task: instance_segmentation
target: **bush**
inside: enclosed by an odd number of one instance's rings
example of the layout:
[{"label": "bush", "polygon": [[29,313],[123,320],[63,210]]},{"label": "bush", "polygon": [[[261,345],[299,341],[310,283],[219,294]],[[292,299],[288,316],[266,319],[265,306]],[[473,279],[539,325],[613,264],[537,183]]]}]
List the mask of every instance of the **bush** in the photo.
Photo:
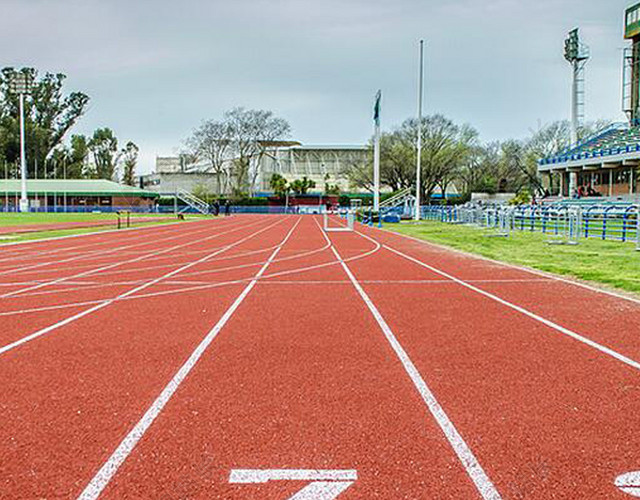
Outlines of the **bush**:
[{"label": "bush", "polygon": [[518,192],[516,196],[510,200],[508,201],[509,205],[525,205],[530,203],[531,201],[531,195],[529,191],[527,190],[520,190],[522,191]]}]

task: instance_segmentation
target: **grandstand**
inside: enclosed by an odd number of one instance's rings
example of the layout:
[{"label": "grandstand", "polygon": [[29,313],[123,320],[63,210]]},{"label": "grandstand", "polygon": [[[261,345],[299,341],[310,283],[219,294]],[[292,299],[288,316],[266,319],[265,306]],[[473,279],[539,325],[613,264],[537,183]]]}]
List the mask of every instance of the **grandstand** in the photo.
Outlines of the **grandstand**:
[{"label": "grandstand", "polygon": [[590,137],[551,157],[540,159],[538,163],[538,170],[543,179],[543,183],[551,194],[567,197],[585,196],[612,197],[624,199],[637,199],[640,186],[638,171],[640,163],[640,25],[638,21],[640,12],[640,3],[626,10],[625,23],[625,38],[632,41],[632,47],[624,51],[623,108],[629,119],[628,123],[614,123]]},{"label": "grandstand", "polygon": [[640,163],[640,127],[623,124],[614,124],[574,147],[562,152],[556,156],[540,160],[538,169],[550,191],[565,197],[573,195],[569,191],[569,175],[577,174],[577,185],[589,188],[598,196],[611,197],[636,197],[640,186],[637,170]]}]

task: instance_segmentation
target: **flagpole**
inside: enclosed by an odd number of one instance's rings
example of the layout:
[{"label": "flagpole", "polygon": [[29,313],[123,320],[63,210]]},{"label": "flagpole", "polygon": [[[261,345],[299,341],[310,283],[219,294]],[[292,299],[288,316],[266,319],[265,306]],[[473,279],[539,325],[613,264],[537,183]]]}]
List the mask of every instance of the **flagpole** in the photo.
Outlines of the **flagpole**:
[{"label": "flagpole", "polygon": [[423,67],[424,41],[420,39],[419,46],[419,52],[420,56],[419,69],[418,100],[417,127],[417,152],[416,175],[415,215],[415,220],[419,221],[421,217],[421,160],[422,138],[422,111],[423,89]]},{"label": "flagpole", "polygon": [[380,208],[380,111],[381,91],[378,91],[376,98],[376,112],[374,132],[374,211],[378,212]]}]

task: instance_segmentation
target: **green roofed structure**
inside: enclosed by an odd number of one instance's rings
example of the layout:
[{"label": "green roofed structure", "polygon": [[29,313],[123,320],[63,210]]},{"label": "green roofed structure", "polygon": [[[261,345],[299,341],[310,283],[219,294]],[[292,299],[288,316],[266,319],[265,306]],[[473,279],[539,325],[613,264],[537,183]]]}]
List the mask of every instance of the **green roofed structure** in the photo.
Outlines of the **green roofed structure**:
[{"label": "green roofed structure", "polygon": [[[151,209],[159,195],[153,192],[101,179],[85,179],[81,180],[27,180],[27,191],[30,207],[34,209],[50,210],[60,207],[66,206],[76,209],[106,210],[135,208],[140,210]],[[20,194],[21,188],[19,179],[0,180],[0,205],[3,211],[14,211],[19,205]]]}]

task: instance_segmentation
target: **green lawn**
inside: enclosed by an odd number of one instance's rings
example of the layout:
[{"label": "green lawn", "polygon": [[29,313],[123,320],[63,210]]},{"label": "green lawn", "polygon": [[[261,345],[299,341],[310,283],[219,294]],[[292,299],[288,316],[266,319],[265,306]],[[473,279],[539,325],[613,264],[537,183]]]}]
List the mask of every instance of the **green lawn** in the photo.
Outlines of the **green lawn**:
[{"label": "green lawn", "polygon": [[[72,222],[80,222],[102,220],[117,220],[116,213],[0,213],[0,227],[4,227],[18,225],[45,224]],[[161,214],[146,213],[142,214],[135,213],[131,217],[142,217],[149,216],[156,217]]]},{"label": "green lawn", "polygon": [[385,224],[386,229],[508,263],[518,264],[553,273],[604,284],[627,291],[640,293],[640,251],[635,251],[635,243],[625,243],[592,239],[587,240],[581,239],[578,246],[558,245],[548,245],[549,237],[540,233],[514,231],[509,238],[497,237],[487,237],[490,231],[464,226],[431,221],[418,223]]},{"label": "green lawn", "polygon": [[[0,246],[4,243],[10,243],[74,235],[92,233],[116,229],[116,214],[37,214],[33,213],[21,214],[14,214],[0,213],[0,227],[6,227],[22,225],[93,221],[98,220],[110,220],[114,223],[91,227],[81,227],[58,230],[46,230],[17,234],[0,234]],[[137,214],[132,214],[131,226],[136,227],[174,223],[178,221],[169,214]],[[147,221],[144,219],[157,216],[166,215],[169,219],[156,221],[151,220]],[[189,214],[185,220],[192,220],[201,217]]]}]

